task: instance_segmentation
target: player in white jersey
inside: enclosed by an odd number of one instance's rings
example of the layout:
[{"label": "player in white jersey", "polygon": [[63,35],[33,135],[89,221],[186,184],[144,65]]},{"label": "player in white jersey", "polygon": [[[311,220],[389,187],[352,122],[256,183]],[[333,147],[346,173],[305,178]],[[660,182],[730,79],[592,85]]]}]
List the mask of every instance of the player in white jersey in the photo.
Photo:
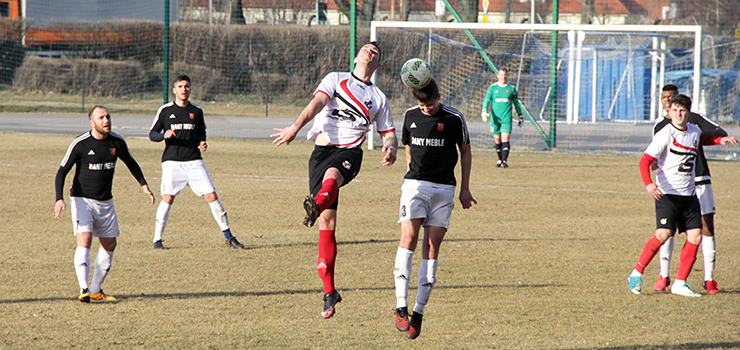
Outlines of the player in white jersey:
[{"label": "player in white jersey", "polygon": [[[702,227],[700,205],[694,191],[695,164],[699,145],[725,144],[730,143],[737,144],[735,137],[710,137],[703,140],[701,136],[701,130],[695,125],[686,122],[691,106],[691,99],[684,95],[676,95],[670,102],[671,125],[665,127],[655,134],[650,144],[641,158],[639,166],[642,178],[648,193],[655,201],[656,213],[656,234],[646,242],[634,269],[628,278],[630,292],[641,294],[642,276],[644,270],[666,240],[674,235],[676,226],[686,228],[687,241],[682,250],[676,279],[671,288],[672,294],[694,297],[698,297],[702,295],[693,291],[686,281],[695,262],[699,244],[702,239],[701,231]],[[657,162],[658,170],[655,183],[651,180],[650,171],[652,162]]]},{"label": "player in white jersey", "polygon": [[[56,201],[55,206],[55,218],[59,218],[61,213],[66,207],[63,197],[63,189],[66,176],[74,165],[76,169],[70,193],[70,208],[77,244],[74,257],[75,268],[81,292],[77,300],[87,303],[92,300],[107,302],[117,301],[114,297],[104,293],[101,287],[112,265],[113,254],[116,247],[119,234],[118,222],[111,191],[116,162],[119,158],[125,163],[154,205],[155,198],[148,186],[140,167],[131,155],[125,141],[121,136],[111,132],[111,122],[109,113],[105,107],[97,105],[90,110],[88,117],[91,130],[78,136],[69,147],[55,178]],[[94,264],[92,283],[87,283],[90,270],[90,259],[89,254],[93,236],[97,237],[100,245]]]},{"label": "player in white jersey", "polygon": [[385,166],[390,166],[396,161],[397,141],[391,112],[386,96],[370,80],[376,69],[380,67],[381,52],[376,42],[363,45],[355,59],[355,67],[352,73],[330,73],[322,81],[314,93],[312,101],[304,109],[293,124],[285,128],[275,128],[276,133],[271,135],[276,145],[287,144],[294,140],[300,129],[313,120],[313,125],[308,133],[308,139],[315,142],[315,148],[309,160],[309,186],[311,194],[305,197],[303,205],[306,213],[302,223],[310,228],[317,219],[319,223],[319,234],[317,270],[323,284],[324,302],[322,318],[331,318],[335,312],[335,305],[342,300],[334,284],[334,268],[337,250],[335,234],[339,188],[350,182],[359,172],[362,160],[362,145],[373,122],[383,139],[382,150],[385,154],[381,162]]}]

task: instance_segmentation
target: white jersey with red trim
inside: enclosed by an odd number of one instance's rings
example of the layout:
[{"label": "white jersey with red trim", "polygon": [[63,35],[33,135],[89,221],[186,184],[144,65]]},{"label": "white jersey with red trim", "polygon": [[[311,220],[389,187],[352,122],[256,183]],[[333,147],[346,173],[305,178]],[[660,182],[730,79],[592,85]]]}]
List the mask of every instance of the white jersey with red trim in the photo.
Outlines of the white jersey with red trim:
[{"label": "white jersey with red trim", "polygon": [[689,123],[685,130],[680,130],[671,124],[663,128],[655,134],[652,141],[644,153],[656,158],[658,163],[658,170],[656,176],[656,184],[662,187],[662,193],[683,196],[694,196],[694,182],[695,166],[700,138],[701,130],[698,126]]},{"label": "white jersey with red trim", "polygon": [[377,86],[370,82],[366,83],[349,72],[333,72],[324,77],[322,81],[314,93],[314,95],[321,93],[327,95],[330,99],[327,105],[315,116],[313,125],[308,132],[308,139],[314,141],[319,134],[323,134],[332,145],[343,148],[360,147],[364,141],[372,123],[376,123],[376,130],[381,134],[395,130],[390,107],[386,96]]}]

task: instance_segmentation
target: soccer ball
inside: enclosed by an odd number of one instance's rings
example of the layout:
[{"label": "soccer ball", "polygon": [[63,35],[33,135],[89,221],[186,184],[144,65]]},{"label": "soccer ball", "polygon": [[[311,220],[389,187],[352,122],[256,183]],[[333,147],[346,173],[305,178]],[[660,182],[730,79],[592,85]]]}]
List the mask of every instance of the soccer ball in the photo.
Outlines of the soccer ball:
[{"label": "soccer ball", "polygon": [[429,64],[423,60],[418,58],[412,58],[404,63],[401,70],[401,79],[405,85],[413,89],[420,89],[428,85],[434,76]]}]

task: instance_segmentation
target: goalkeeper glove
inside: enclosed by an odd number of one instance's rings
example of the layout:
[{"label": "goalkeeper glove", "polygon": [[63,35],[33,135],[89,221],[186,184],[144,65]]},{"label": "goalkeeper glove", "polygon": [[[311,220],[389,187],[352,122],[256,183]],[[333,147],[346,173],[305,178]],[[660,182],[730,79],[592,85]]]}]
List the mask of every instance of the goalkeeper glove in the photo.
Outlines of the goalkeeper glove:
[{"label": "goalkeeper glove", "polygon": [[517,126],[521,128],[523,126],[524,120],[523,116],[520,115],[519,117]]},{"label": "goalkeeper glove", "polygon": [[486,122],[489,116],[489,111],[488,113],[487,109],[483,109],[481,113],[481,120],[484,122]]}]

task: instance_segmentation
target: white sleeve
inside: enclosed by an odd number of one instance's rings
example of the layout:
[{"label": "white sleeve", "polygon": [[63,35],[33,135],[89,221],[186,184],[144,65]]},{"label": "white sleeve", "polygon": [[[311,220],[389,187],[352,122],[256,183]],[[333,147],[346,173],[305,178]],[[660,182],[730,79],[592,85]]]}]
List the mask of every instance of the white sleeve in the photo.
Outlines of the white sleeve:
[{"label": "white sleeve", "polygon": [[654,135],[652,140],[646,149],[644,153],[649,155],[654,158],[658,159],[665,150],[670,143],[670,133],[665,132],[666,128],[664,128]]},{"label": "white sleeve", "polygon": [[392,114],[387,98],[384,96],[382,96],[380,105],[375,119],[377,124],[376,123],[376,128],[378,133],[382,133],[391,131],[395,131]]},{"label": "white sleeve", "polygon": [[323,78],[321,82],[317,88],[314,92],[313,97],[318,93],[323,93],[327,95],[331,99],[333,96],[339,81],[339,73],[333,72],[328,74]]}]

